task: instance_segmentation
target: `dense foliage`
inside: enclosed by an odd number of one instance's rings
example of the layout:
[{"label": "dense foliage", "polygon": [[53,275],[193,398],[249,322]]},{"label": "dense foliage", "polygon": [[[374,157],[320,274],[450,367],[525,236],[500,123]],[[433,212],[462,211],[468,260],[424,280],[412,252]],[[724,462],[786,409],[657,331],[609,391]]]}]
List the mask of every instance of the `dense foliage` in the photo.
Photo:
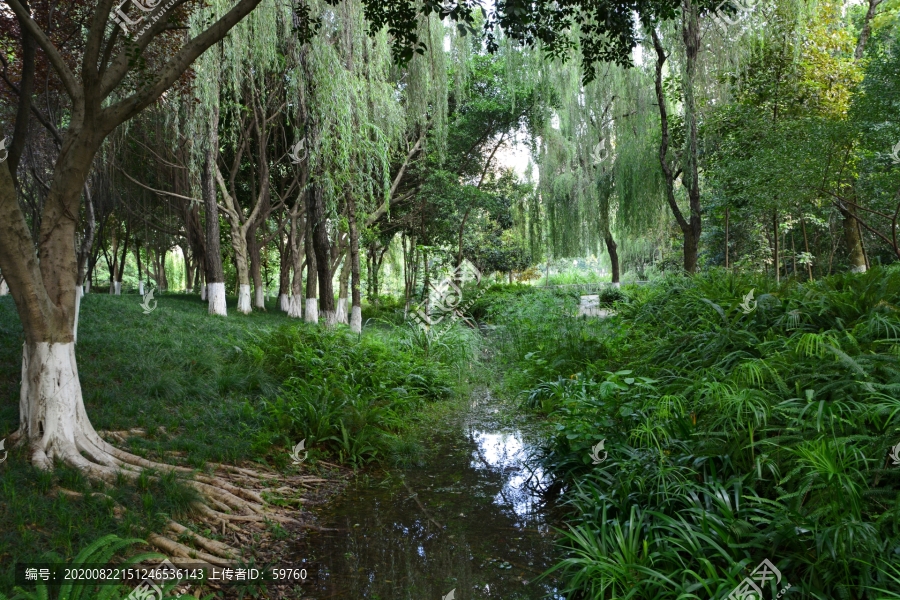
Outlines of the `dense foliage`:
[{"label": "dense foliage", "polygon": [[428,355],[414,345],[416,332],[403,329],[372,330],[361,338],[344,330],[323,330],[312,327],[285,326],[259,338],[243,349],[246,359],[272,374],[283,383],[276,397],[244,402],[240,418],[252,429],[252,445],[264,452],[274,446],[289,446],[304,438],[307,448],[315,448],[317,454],[332,453],[341,461],[359,465],[381,457],[404,461],[417,458],[406,441],[399,436],[412,414],[426,402],[451,397],[458,380],[450,367],[467,366],[472,357],[473,342],[458,330],[446,338],[442,346],[448,352]]},{"label": "dense foliage", "polygon": [[[523,403],[555,422],[557,432],[544,451],[543,464],[562,479],[562,500],[571,507],[565,557],[557,567],[567,573],[568,589],[590,598],[708,598],[725,596],[765,558],[777,566],[794,593],[813,598],[900,598],[900,470],[887,455],[900,438],[900,271],[875,269],[864,275],[842,275],[812,282],[777,285],[769,279],[716,272],[688,279],[672,278],[649,286],[628,288],[627,299],[616,303],[617,316],[600,320],[575,320],[571,303],[539,292],[493,304],[488,315],[498,325],[495,335],[511,388],[520,390]],[[603,439],[609,458],[596,466],[591,459],[591,449]],[[753,288],[756,298],[748,302],[745,296]]]}]

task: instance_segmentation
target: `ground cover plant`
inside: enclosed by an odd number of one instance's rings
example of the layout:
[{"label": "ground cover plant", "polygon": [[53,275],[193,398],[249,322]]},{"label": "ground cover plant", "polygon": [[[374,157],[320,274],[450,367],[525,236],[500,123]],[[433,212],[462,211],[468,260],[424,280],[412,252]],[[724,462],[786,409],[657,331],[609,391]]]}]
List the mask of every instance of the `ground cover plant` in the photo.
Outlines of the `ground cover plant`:
[{"label": "ground cover plant", "polygon": [[[554,422],[556,429],[540,461],[561,479],[562,499],[571,508],[563,560],[558,565],[574,598],[725,598],[765,558],[782,572],[782,584],[765,591],[774,597],[789,583],[788,597],[860,599],[900,597],[900,465],[892,464],[890,449],[900,442],[900,270],[875,269],[865,274],[836,276],[808,283],[777,283],[763,277],[716,272],[689,277],[672,277],[648,286],[624,288],[628,300],[616,302],[617,315],[604,319],[576,319],[555,299],[499,305],[489,311],[498,325],[494,335],[508,374],[507,385],[519,390],[522,403]],[[593,454],[604,460],[595,465],[591,449],[605,439],[604,450]]]}]

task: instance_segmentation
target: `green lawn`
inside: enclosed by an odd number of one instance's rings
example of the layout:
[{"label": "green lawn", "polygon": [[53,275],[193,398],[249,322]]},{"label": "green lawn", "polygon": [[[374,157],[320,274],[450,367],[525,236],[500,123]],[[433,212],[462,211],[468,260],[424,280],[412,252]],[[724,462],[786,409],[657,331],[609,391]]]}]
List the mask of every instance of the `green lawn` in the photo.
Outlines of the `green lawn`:
[{"label": "green lawn", "polygon": [[[369,328],[359,337],[343,326],[330,330],[287,318],[272,302],[265,313],[238,314],[230,297],[228,318],[209,317],[206,305],[196,295],[162,294],[153,313],[143,314],[140,295],[111,296],[91,293],[82,304],[77,353],[79,372],[87,411],[97,431],[143,428],[147,435],[130,437],[128,450],[152,459],[200,468],[207,461],[230,463],[259,460],[277,468],[287,467],[287,447],[306,436],[312,466],[318,458],[358,465],[386,459],[404,461],[416,456],[416,442],[406,433],[426,401],[452,397],[460,378],[459,352],[422,358],[414,334],[388,325]],[[58,465],[54,472],[40,472],[29,465],[23,448],[15,448],[0,468],[0,591],[11,590],[14,561],[34,560],[49,549],[67,558],[105,533],[139,537],[161,529],[169,518],[184,518],[196,493],[173,476],[147,477],[110,486],[87,481],[77,470]],[[0,440],[17,429],[21,353],[23,335],[11,296],[0,297]],[[96,497],[71,498],[58,489],[103,492],[127,510],[117,517],[113,501]]]}]

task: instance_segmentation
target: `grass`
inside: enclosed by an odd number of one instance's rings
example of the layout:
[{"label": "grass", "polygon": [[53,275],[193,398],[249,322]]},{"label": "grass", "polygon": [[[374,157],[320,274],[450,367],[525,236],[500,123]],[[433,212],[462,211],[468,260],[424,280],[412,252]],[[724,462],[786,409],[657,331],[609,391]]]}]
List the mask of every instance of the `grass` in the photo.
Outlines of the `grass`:
[{"label": "grass", "polygon": [[[524,406],[545,416],[557,429],[543,450],[542,465],[558,478],[570,511],[563,559],[556,567],[568,581],[566,592],[580,598],[719,598],[727,596],[765,558],[777,566],[794,597],[855,600],[900,597],[895,565],[900,563],[900,469],[886,460],[889,449],[900,441],[900,270],[875,269],[863,275],[842,275],[811,283],[786,282],[780,285],[760,277],[714,272],[688,278],[673,277],[642,287],[624,287],[626,299],[614,301],[617,316],[603,320],[572,318],[571,299],[539,292],[487,307],[506,387],[518,393]],[[599,466],[592,463],[590,449],[603,439],[609,455]],[[756,290],[757,307],[747,314],[739,304],[751,287]]]},{"label": "grass", "polygon": [[[148,435],[129,437],[128,450],[146,457],[200,468],[206,462],[262,461],[276,467],[286,467],[288,448],[306,436],[312,466],[320,457],[360,466],[377,459],[401,463],[418,460],[418,449],[408,427],[424,404],[453,396],[463,381],[464,363],[472,358],[472,337],[456,331],[443,353],[420,357],[406,330],[389,326],[369,327],[358,337],[342,326],[331,330],[289,319],[270,302],[266,311],[241,316],[234,311],[235,299],[230,297],[228,318],[210,318],[205,304],[196,295],[160,294],[157,309],[147,316],[140,310],[140,296],[89,294],[82,304],[77,351],[79,373],[88,415],[97,430],[144,429]],[[183,516],[196,496],[174,476],[148,477],[111,486],[87,481],[78,471],[61,465],[49,473],[31,468],[22,449],[15,449],[0,469],[0,591],[11,590],[14,561],[35,561],[48,549],[70,559],[100,536],[115,534],[129,539],[160,530],[169,518]],[[17,429],[22,333],[11,297],[0,297],[0,440]],[[75,499],[58,491],[62,488],[86,494]],[[120,517],[115,514],[113,501],[126,509]]]}]

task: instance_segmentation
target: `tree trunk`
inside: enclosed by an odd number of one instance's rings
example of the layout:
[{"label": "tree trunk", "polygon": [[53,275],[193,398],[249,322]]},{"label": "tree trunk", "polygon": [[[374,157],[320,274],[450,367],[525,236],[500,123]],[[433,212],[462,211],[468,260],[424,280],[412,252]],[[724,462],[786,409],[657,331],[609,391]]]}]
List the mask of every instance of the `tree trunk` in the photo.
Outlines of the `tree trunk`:
[{"label": "tree trunk", "polygon": [[[89,185],[86,183],[84,187],[85,207],[85,223],[83,235],[77,258],[78,270],[76,277],[76,300],[75,315],[73,327],[73,339],[77,344],[77,333],[80,314],[80,306],[85,292],[84,281],[96,230],[96,219]],[[4,295],[5,282],[0,276],[0,295]]]},{"label": "tree trunk", "polygon": [[698,264],[698,249],[702,230],[698,157],[699,153],[696,105],[694,94],[694,84],[700,44],[700,32],[698,8],[692,0],[685,0],[683,7],[683,38],[685,46],[685,72],[683,80],[685,123],[687,131],[682,181],[686,188],[690,206],[689,234],[686,233],[684,243],[684,270],[689,273],[696,272]]},{"label": "tree trunk", "polygon": [[849,262],[850,272],[857,273],[867,272],[865,257],[863,253],[861,239],[859,233],[859,228],[856,221],[851,214],[851,209],[839,209],[842,216],[843,238],[849,254],[848,258]]},{"label": "tree trunk", "polygon": [[728,207],[726,207],[725,212],[725,268],[728,269],[729,267],[729,220],[730,212]]},{"label": "tree trunk", "polygon": [[[315,253],[313,247],[311,219],[308,212],[307,214],[304,241],[306,257],[307,272],[306,291],[306,300],[304,316],[306,322],[314,323],[318,323],[317,278],[317,263]],[[313,195],[309,191],[307,195]]]},{"label": "tree trunk", "polygon": [[184,291],[189,293],[193,288],[193,278],[194,262],[190,253],[188,252],[186,247],[179,245],[179,247],[182,251],[182,255],[184,260]]},{"label": "tree trunk", "polygon": [[797,272],[796,251],[794,235],[794,231],[792,229],[791,234],[791,240],[792,262],[792,275],[795,279],[797,276]]},{"label": "tree trunk", "polygon": [[293,274],[289,306],[287,312],[290,318],[303,318],[303,301],[304,295],[302,282],[303,260],[305,252],[305,237],[304,233],[305,223],[301,215],[301,199],[298,198],[297,203],[291,210],[290,216],[291,220],[291,228],[289,242],[291,248],[292,270]]},{"label": "tree trunk", "polygon": [[357,227],[355,204],[353,197],[348,195],[348,218],[350,242],[349,256],[351,275],[351,301],[350,324],[351,331],[355,333],[361,333],[361,314],[360,273],[359,246],[359,235]]},{"label": "tree trunk", "polygon": [[324,209],[324,194],[321,185],[315,185],[309,196],[310,200],[309,220],[317,273],[319,289],[320,309],[322,310],[326,325],[331,327],[335,322],[335,306],[332,277],[329,257],[330,245],[326,225],[326,219]]},{"label": "tree trunk", "polygon": [[777,210],[773,210],[772,222],[774,242],[774,266],[776,283],[780,281],[780,267],[779,244],[779,233],[777,215]]},{"label": "tree trunk", "polygon": [[265,311],[265,292],[262,280],[262,275],[261,270],[262,266],[260,245],[256,238],[256,227],[250,227],[247,236],[247,241],[248,253],[250,261],[250,272],[252,279],[254,290],[254,308]]},{"label": "tree trunk", "polygon": [[218,103],[214,103],[211,112],[208,133],[208,137],[201,180],[202,193],[205,211],[206,251],[205,257],[208,307],[208,314],[212,315],[227,316],[227,312],[224,279],[224,272],[220,244],[220,226],[216,190],[215,167],[218,154],[218,132],[219,110]]},{"label": "tree trunk", "polygon": [[620,272],[619,259],[617,251],[617,245],[608,229],[606,230],[605,237],[605,244],[610,257],[611,265],[612,277],[611,279],[614,286],[619,288],[620,282]]},{"label": "tree trunk", "polygon": [[231,223],[230,232],[231,243],[234,254],[238,285],[238,301],[237,310],[243,314],[248,314],[252,311],[250,295],[250,278],[247,246],[246,239],[241,227],[235,223]]},{"label": "tree trunk", "polygon": [[350,274],[350,259],[348,253],[343,260],[339,278],[339,290],[337,307],[335,321],[339,323],[349,324],[348,303],[349,284]]},{"label": "tree trunk", "polygon": [[54,458],[60,458],[76,466],[91,467],[91,463],[81,453],[103,464],[112,464],[85,413],[75,358],[76,277],[78,270],[75,237],[76,222],[70,215],[77,214],[84,184],[95,154],[104,136],[101,131],[98,138],[74,135],[67,137],[57,160],[56,172],[66,176],[54,176],[45,202],[37,252],[23,250],[35,247],[30,231],[19,208],[11,175],[6,165],[0,164],[0,218],[4,231],[0,238],[0,269],[9,282],[25,335],[23,354],[19,429],[10,437],[13,444],[23,441],[27,444],[33,463],[39,468],[50,469]]},{"label": "tree trunk", "polygon": [[[651,28],[650,32],[657,57],[655,65],[655,90],[660,117],[661,137],[658,158],[664,175],[666,199],[672,213],[683,235],[683,264],[685,272],[692,272],[696,269],[699,237],[700,233],[699,188],[696,184],[696,157],[686,156],[684,160],[685,166],[682,181],[688,191],[691,211],[690,220],[685,219],[677,203],[674,188],[677,174],[673,169],[668,157],[669,141],[669,127],[665,96],[663,86],[663,68],[668,57],[655,28]],[[685,99],[686,123],[688,130],[687,148],[685,154],[690,154],[692,149],[696,150],[696,118],[693,112],[693,84],[692,79],[695,66],[697,48],[688,48],[688,67],[684,83]],[[696,10],[689,5],[683,7],[683,21],[682,30],[685,44],[693,44],[695,31],[691,30],[691,23],[696,21]],[[690,93],[690,106],[687,98]],[[688,171],[689,166],[694,173]]]},{"label": "tree trunk", "polygon": [[279,309],[285,313],[289,312],[290,305],[291,285],[292,247],[290,243],[289,233],[287,237],[282,233],[278,235],[279,263],[279,286],[278,293]]}]

